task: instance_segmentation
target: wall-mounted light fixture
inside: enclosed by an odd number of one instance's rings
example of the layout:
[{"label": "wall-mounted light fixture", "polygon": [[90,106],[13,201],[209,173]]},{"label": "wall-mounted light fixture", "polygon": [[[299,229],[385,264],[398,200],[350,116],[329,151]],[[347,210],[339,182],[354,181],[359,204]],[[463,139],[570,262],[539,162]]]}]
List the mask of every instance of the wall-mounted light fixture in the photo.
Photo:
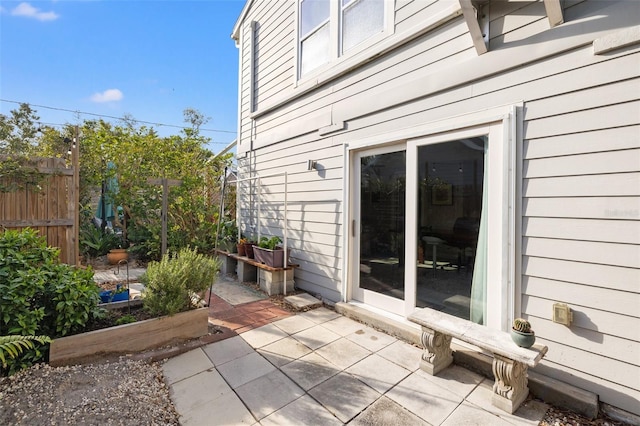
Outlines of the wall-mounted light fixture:
[{"label": "wall-mounted light fixture", "polygon": [[316,169],[317,171],[317,161],[313,160],[308,160],[307,163],[307,170],[310,171]]}]

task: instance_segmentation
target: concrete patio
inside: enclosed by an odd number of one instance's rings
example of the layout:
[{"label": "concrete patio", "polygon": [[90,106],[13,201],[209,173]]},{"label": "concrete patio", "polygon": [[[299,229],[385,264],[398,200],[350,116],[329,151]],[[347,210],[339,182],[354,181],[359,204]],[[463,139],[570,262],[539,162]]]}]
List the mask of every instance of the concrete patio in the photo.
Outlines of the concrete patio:
[{"label": "concrete patio", "polygon": [[282,318],[273,318],[271,322],[258,328],[242,327],[237,336],[198,348],[166,361],[163,367],[173,401],[183,425],[454,425],[538,425],[549,406],[536,400],[528,400],[513,416],[491,406],[492,380],[458,366],[452,366],[434,378],[419,369],[421,349],[323,307]]}]

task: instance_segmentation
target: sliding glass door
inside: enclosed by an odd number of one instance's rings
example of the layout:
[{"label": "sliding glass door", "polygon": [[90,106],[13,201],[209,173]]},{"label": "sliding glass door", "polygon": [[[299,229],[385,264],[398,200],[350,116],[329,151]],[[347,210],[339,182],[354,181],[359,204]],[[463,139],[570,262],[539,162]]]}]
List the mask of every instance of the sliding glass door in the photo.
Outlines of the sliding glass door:
[{"label": "sliding glass door", "polygon": [[494,328],[506,329],[513,311],[514,244],[513,191],[511,172],[514,168],[504,120],[489,124],[440,132],[410,139],[400,146],[364,150],[352,153],[351,218],[350,299],[405,317],[418,308],[430,308]]}]

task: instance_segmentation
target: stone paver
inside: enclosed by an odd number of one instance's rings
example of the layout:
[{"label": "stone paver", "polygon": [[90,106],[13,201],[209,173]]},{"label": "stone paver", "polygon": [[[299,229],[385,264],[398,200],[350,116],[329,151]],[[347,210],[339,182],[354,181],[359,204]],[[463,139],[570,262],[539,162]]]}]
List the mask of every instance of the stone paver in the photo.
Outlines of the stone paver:
[{"label": "stone paver", "polygon": [[228,362],[216,368],[232,388],[236,388],[274,370],[276,368],[259,354],[254,352],[239,358]]},{"label": "stone paver", "polygon": [[163,373],[169,385],[214,367],[212,363],[200,348],[185,353],[170,359],[163,365]]},{"label": "stone paver", "polygon": [[304,395],[281,409],[261,420],[260,423],[263,426],[314,426],[318,425],[327,426],[339,426],[343,424],[320,404],[308,395]]},{"label": "stone paver", "polygon": [[442,424],[442,426],[475,426],[479,425],[504,426],[508,426],[512,424],[501,418],[481,409],[478,407],[466,401],[464,401]]},{"label": "stone paver", "polygon": [[262,349],[256,350],[266,359],[277,368],[280,368],[289,363],[293,362],[296,359],[284,355],[268,352]]},{"label": "stone paver", "polygon": [[306,293],[295,295],[285,297],[285,301],[295,308],[298,309],[306,309],[318,307],[322,306],[322,301]]},{"label": "stone paver", "polygon": [[308,355],[283,366],[282,371],[304,389],[308,390],[337,374],[340,370],[332,364],[317,354],[312,353]]},{"label": "stone paver", "polygon": [[396,338],[376,330],[370,327],[365,326],[344,337],[359,345],[373,352],[377,351],[395,342]]},{"label": "stone paver", "polygon": [[254,348],[260,348],[288,336],[288,334],[272,324],[270,324],[242,333],[241,336],[245,341]]},{"label": "stone paver", "polygon": [[320,325],[317,325],[313,327],[294,334],[292,337],[313,350],[315,350],[332,342],[340,338],[341,336],[327,329]]},{"label": "stone paver", "polygon": [[414,371],[418,370],[420,366],[420,362],[423,350],[403,341],[397,340],[376,353],[379,355],[397,364],[410,371]]},{"label": "stone paver", "polygon": [[203,347],[205,353],[216,367],[254,352],[253,348],[240,336],[235,336],[233,337],[222,341],[215,344],[211,344]]},{"label": "stone paver", "polygon": [[346,339],[341,338],[322,347],[317,350],[316,353],[326,359],[334,365],[343,370],[362,360],[371,354],[371,352],[364,348]]},{"label": "stone paver", "polygon": [[435,376],[429,374],[421,370],[417,370],[416,374],[425,379],[431,381],[437,385],[454,393],[462,398],[466,398],[485,378],[476,373],[456,365],[452,365],[442,371]]},{"label": "stone paver", "polygon": [[491,401],[492,393],[493,380],[486,379],[479,384],[471,394],[467,397],[467,401],[479,407],[483,410],[504,419],[512,424],[523,426],[533,426],[538,425],[548,408],[548,405],[536,400],[525,401],[514,414],[510,414],[492,405]]},{"label": "stone paver", "polygon": [[256,379],[241,386],[236,389],[238,395],[253,414],[255,418],[259,420],[290,403],[302,396],[305,392],[279,370],[274,370],[267,374],[261,376]]},{"label": "stone paver", "polygon": [[[100,270],[95,270],[93,278],[96,283],[113,282],[126,282],[127,278],[127,274],[126,267],[121,266],[118,272],[118,266],[113,266],[108,269]],[[128,273],[129,283],[138,282],[141,276],[146,272],[146,268],[134,268],[130,267]]]},{"label": "stone paver", "polygon": [[314,322],[318,324],[340,317],[341,315],[333,311],[323,307],[298,314],[299,317],[305,318]]},{"label": "stone paver", "polygon": [[213,285],[212,292],[217,295],[229,303],[235,305],[257,301],[266,299],[268,297],[262,293],[242,284],[224,279],[220,279]]},{"label": "stone paver", "polygon": [[260,352],[267,352],[288,357],[289,358],[296,359],[305,356],[312,352],[310,348],[301,343],[297,340],[290,337],[286,337],[268,345],[262,347]]},{"label": "stone paver", "polygon": [[340,373],[315,387],[308,392],[312,397],[318,401],[339,419],[344,422],[347,422],[380,397],[380,394],[374,390],[347,373]]},{"label": "stone paver", "polygon": [[382,394],[386,392],[411,373],[402,367],[383,358],[376,354],[372,355],[355,364],[347,369],[346,372],[354,376],[366,384]]},{"label": "stone paver", "polygon": [[456,409],[463,399],[455,394],[416,374],[411,374],[405,379],[387,393],[386,396],[433,425],[439,425]]},{"label": "stone paver", "polygon": [[363,329],[367,327],[363,324],[346,317],[338,317],[338,318],[322,323],[322,326],[337,334],[341,336],[346,336],[353,333]]},{"label": "stone paver", "polygon": [[282,330],[289,334],[294,334],[301,331],[312,327],[316,325],[316,323],[299,315],[295,315],[297,316],[293,316],[273,322],[273,324]]},{"label": "stone paver", "polygon": [[402,407],[389,399],[385,397],[381,397],[348,424],[356,426],[370,426],[391,425],[414,426],[430,426],[429,424]]}]

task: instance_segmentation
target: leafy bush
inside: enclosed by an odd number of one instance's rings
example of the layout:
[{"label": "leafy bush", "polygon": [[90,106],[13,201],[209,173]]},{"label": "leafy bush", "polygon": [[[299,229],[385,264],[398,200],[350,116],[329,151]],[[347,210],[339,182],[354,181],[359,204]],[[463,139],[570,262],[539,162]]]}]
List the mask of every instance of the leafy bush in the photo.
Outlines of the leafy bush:
[{"label": "leafy bush", "polygon": [[112,249],[119,247],[122,242],[120,236],[112,232],[104,232],[89,222],[80,227],[79,244],[81,253],[85,256],[90,257],[95,257],[105,255]]},{"label": "leafy bush", "polygon": [[46,336],[33,336],[11,335],[7,336],[0,336],[0,364],[2,368],[8,368],[7,357],[10,359],[15,359],[26,349],[35,349],[34,341],[35,341],[41,344],[46,344],[51,342],[50,338]]},{"label": "leafy bush", "polygon": [[192,298],[193,293],[199,294],[205,291],[212,283],[220,268],[220,260],[207,257],[188,248],[184,248],[174,255],[165,254],[160,262],[150,262],[145,273],[141,279],[146,287],[145,291],[144,308],[155,315],[169,315],[195,308]]},{"label": "leafy bush", "polygon": [[[47,247],[45,239],[32,229],[27,229],[20,231],[8,230],[0,234],[0,336],[9,335],[44,335],[54,338],[82,331],[88,322],[102,314],[98,307],[99,297],[99,288],[93,283],[93,273],[91,269],[83,270],[60,263],[58,249]],[[38,345],[23,352],[20,357],[8,361],[8,371],[12,373],[44,358],[43,345]]]}]

